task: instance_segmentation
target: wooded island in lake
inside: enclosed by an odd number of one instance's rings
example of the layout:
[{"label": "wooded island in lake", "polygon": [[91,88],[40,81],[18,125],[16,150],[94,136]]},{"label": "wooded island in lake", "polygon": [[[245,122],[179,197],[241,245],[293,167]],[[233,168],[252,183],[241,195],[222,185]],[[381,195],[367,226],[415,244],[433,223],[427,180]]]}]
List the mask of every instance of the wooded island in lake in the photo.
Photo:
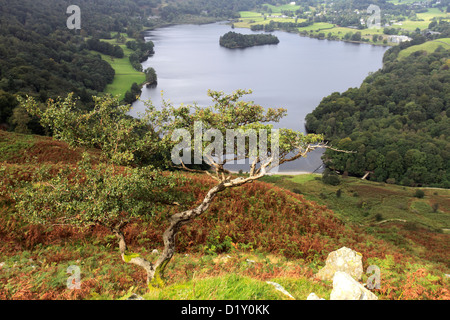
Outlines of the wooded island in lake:
[{"label": "wooded island in lake", "polygon": [[224,35],[220,37],[220,45],[230,49],[237,48],[243,48],[262,45],[271,44],[278,44],[279,40],[276,36],[269,34],[256,34],[246,35],[230,31]]}]

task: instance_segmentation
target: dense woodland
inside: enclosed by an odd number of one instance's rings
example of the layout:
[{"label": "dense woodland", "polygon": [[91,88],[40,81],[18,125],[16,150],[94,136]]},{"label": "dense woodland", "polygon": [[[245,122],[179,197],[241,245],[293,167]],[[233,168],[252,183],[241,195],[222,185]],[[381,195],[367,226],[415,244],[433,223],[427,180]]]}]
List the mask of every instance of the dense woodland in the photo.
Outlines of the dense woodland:
[{"label": "dense woodland", "polygon": [[370,179],[384,182],[401,184],[407,186],[427,186],[450,187],[450,118],[450,93],[449,51],[441,48],[428,55],[419,51],[400,61],[396,58],[401,47],[393,47],[384,56],[384,67],[379,71],[367,77],[360,88],[352,88],[343,93],[334,93],[323,99],[319,106],[306,117],[308,131],[322,133],[337,147],[357,151],[353,154],[343,154],[330,151],[326,152],[328,166],[333,169],[353,175],[362,176],[367,172],[371,172]]},{"label": "dense woodland", "polygon": [[[32,95],[40,102],[72,92],[79,98],[79,108],[88,109],[92,107],[92,96],[101,93],[114,78],[114,69],[95,52],[118,57],[124,56],[121,47],[98,40],[122,34],[135,39],[126,43],[127,48],[134,50],[129,59],[135,69],[142,71],[141,62],[154,52],[153,43],[143,43],[141,31],[155,26],[155,21],[148,16],[160,16],[162,25],[175,22],[181,16],[191,15],[229,19],[238,18],[240,10],[256,10],[269,15],[271,10],[267,4],[285,4],[291,1],[263,0],[192,0],[163,2],[159,0],[81,0],[77,3],[82,9],[82,30],[69,30],[66,26],[68,1],[50,0],[25,1],[0,0],[0,125],[13,131],[47,134],[34,118],[18,107],[16,96]],[[331,160],[330,165],[337,170],[361,176],[367,171],[373,172],[371,179],[411,185],[429,185],[448,186],[448,141],[448,95],[444,94],[448,88],[448,66],[443,61],[444,51],[427,56],[413,56],[402,62],[396,61],[396,55],[407,43],[388,51],[385,57],[385,68],[367,78],[360,89],[351,89],[341,94],[336,93],[324,99],[317,109],[308,117],[308,127],[311,131],[325,133],[333,143],[360,151],[353,155],[327,153]],[[323,3],[319,0],[297,1],[300,9],[283,13],[307,19],[297,23],[272,22],[266,25],[254,26],[254,30],[272,31],[276,29],[289,30],[322,21],[328,21],[339,25],[363,28],[356,19],[355,10],[365,11],[370,4],[378,5],[385,14],[382,19],[389,19],[393,14],[400,20],[427,9],[409,4],[395,5],[384,0],[338,0],[331,3]],[[421,43],[427,39],[450,36],[450,23],[440,20],[431,22],[429,29],[441,35],[423,35],[418,31],[411,35],[414,40],[411,44]],[[261,44],[235,33],[230,33],[226,46],[237,47]],[[439,6],[443,10],[448,10],[448,1],[431,1],[429,5]],[[306,13],[311,7],[328,13],[311,17]],[[135,83],[129,92],[129,100],[141,90]],[[270,35],[257,35],[273,42],[277,41]],[[152,74],[149,79],[156,79],[156,73]]]},{"label": "dense woodland", "polygon": [[[30,120],[22,110],[13,111],[17,105],[15,96],[29,94],[35,96],[41,102],[73,92],[80,97],[80,106],[88,109],[92,104],[92,96],[104,91],[107,84],[112,82],[115,74],[114,69],[91,50],[117,57],[123,56],[123,50],[119,47],[102,42],[97,39],[111,37],[111,33],[124,33],[136,39],[136,43],[143,43],[140,33],[144,26],[143,18],[146,10],[158,5],[160,1],[102,0],[82,0],[77,2],[82,11],[82,30],[69,30],[65,24],[70,15],[65,13],[67,8],[73,2],[54,0],[25,1],[0,0],[0,124],[5,124],[12,130],[22,126],[25,132],[44,133],[36,121]],[[154,50],[152,45],[137,45],[136,54],[137,65],[142,60],[142,56]]]},{"label": "dense woodland", "polygon": [[254,34],[246,35],[230,31],[224,35],[220,37],[219,44],[227,48],[243,48],[262,45],[271,44],[278,44],[279,40],[276,36],[269,34]]}]

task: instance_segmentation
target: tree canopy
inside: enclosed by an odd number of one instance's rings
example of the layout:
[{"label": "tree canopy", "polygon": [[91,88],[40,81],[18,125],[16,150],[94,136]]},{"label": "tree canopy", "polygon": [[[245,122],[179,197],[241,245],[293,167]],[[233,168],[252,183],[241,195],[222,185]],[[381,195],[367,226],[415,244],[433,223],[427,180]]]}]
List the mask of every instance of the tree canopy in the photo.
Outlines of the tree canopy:
[{"label": "tree canopy", "polygon": [[[59,170],[56,175],[48,168],[37,168],[29,180],[21,182],[20,192],[15,192],[12,186],[3,186],[0,190],[15,202],[17,213],[28,221],[41,223],[56,222],[78,225],[82,227],[98,224],[108,227],[117,237],[121,256],[124,262],[136,264],[146,270],[148,285],[161,286],[163,273],[175,250],[175,238],[181,227],[207,211],[210,205],[219,194],[228,188],[239,187],[263,177],[270,170],[282,164],[305,156],[314,149],[324,147],[322,135],[306,134],[288,129],[274,129],[270,122],[277,122],[287,113],[283,108],[265,108],[250,101],[243,101],[242,97],[252,91],[238,90],[230,94],[214,91],[207,92],[214,104],[207,107],[181,105],[177,107],[165,102],[159,109],[148,102],[146,112],[138,119],[127,116],[130,106],[118,106],[118,101],[110,97],[94,98],[95,106],[92,111],[76,111],[74,98],[69,94],[65,99],[49,100],[44,108],[34,98],[20,99],[21,107],[40,118],[41,124],[53,131],[55,138],[63,140],[73,147],[97,148],[103,156],[100,163],[91,160],[85,155],[75,168],[67,167]],[[157,167],[193,171],[208,174],[215,182],[206,194],[201,196],[193,208],[182,209],[169,217],[169,224],[163,235],[164,250],[154,263],[128,250],[123,229],[133,218],[151,218],[160,203],[176,205],[173,188],[181,177],[175,172],[162,173]],[[184,148],[196,152],[200,149],[202,158],[212,169],[190,169],[182,162],[176,163],[180,131],[195,139],[188,139]],[[232,155],[231,160],[250,159],[248,175],[236,177],[223,166],[228,162],[221,154]],[[235,135],[228,139],[229,131],[245,138],[235,145]],[[246,137],[249,132],[258,133],[253,141],[251,135]],[[150,160],[150,165],[141,161],[142,157]],[[161,157],[169,151],[172,157]],[[257,150],[251,147],[257,143]],[[154,156],[160,156],[159,163]],[[226,136],[226,141],[220,138]]]},{"label": "tree canopy", "polygon": [[262,45],[271,44],[278,44],[279,40],[276,36],[269,34],[254,34],[246,35],[230,31],[222,36],[221,36],[219,41],[220,45],[230,49],[237,48],[243,48]]},{"label": "tree canopy", "polygon": [[385,66],[379,71],[367,77],[360,88],[352,88],[343,93],[334,93],[324,98],[317,108],[306,117],[308,131],[321,133],[337,147],[358,151],[354,154],[347,154],[326,152],[326,163],[333,169],[362,177],[367,171],[371,172],[371,179],[412,186],[423,186],[450,187],[450,143],[448,139],[450,135],[450,100],[449,63],[449,51],[442,48],[431,54],[425,54],[419,51],[401,60],[395,58],[400,48],[396,48],[386,52]]}]

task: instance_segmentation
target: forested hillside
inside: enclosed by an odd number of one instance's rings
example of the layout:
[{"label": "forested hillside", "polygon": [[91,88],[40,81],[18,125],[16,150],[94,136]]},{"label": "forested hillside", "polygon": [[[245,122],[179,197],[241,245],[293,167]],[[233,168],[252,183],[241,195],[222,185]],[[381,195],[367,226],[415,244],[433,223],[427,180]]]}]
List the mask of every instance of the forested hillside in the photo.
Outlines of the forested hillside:
[{"label": "forested hillside", "polygon": [[[138,38],[143,25],[146,9],[157,5],[160,1],[102,0],[87,1],[83,0],[76,2],[81,10],[81,30],[68,30],[66,22],[70,15],[66,13],[67,7],[73,3],[69,1],[47,0],[32,1],[28,0],[20,1],[0,0],[0,124],[7,123],[11,128],[26,122],[26,115],[18,110],[14,112],[16,106],[15,95],[29,94],[37,97],[41,102],[72,92],[79,96],[83,105],[92,103],[91,96],[103,91],[108,83],[112,82],[115,74],[114,69],[97,54],[89,50],[96,50],[117,57],[124,55],[119,47],[105,44],[91,38],[111,38],[111,32],[127,33],[131,37]],[[42,133],[37,125],[28,124],[33,132]]]},{"label": "forested hillside", "polygon": [[450,95],[449,50],[444,49],[445,42],[434,53],[428,54],[421,50],[401,59],[397,59],[400,47],[390,49],[385,56],[385,65],[381,70],[367,77],[360,88],[352,88],[343,93],[334,93],[323,99],[319,106],[306,117],[308,131],[322,133],[337,147],[357,151],[353,154],[345,154],[328,151],[326,162],[330,168],[353,175],[361,176],[370,171],[370,179],[409,186],[427,186],[450,187],[450,140],[450,110],[449,103]]}]

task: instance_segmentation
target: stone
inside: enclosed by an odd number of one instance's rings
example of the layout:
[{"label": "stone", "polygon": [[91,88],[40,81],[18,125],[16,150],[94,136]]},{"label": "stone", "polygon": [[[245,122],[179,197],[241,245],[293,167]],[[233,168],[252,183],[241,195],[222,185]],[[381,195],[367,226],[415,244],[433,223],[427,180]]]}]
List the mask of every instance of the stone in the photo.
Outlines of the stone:
[{"label": "stone", "polygon": [[320,269],[316,276],[318,278],[322,280],[332,280],[336,272],[339,271],[345,272],[357,280],[361,279],[363,273],[362,256],[361,254],[347,247],[343,247],[339,249],[330,253],[329,254],[326,260],[326,264],[324,268]]},{"label": "stone", "polygon": [[310,293],[307,298],[306,300],[326,300],[323,298],[318,297],[315,293]]},{"label": "stone", "polygon": [[339,271],[337,271],[333,278],[333,289],[330,295],[330,300],[378,300],[377,296],[373,293],[367,289],[347,273]]},{"label": "stone", "polygon": [[295,300],[295,298],[283,287],[279,284],[275,282],[267,281],[266,282],[266,283],[271,285],[275,287],[275,289],[281,292],[290,298]]},{"label": "stone", "polygon": [[144,300],[142,297],[134,293],[133,292],[130,296],[130,297],[127,298],[127,300]]}]

